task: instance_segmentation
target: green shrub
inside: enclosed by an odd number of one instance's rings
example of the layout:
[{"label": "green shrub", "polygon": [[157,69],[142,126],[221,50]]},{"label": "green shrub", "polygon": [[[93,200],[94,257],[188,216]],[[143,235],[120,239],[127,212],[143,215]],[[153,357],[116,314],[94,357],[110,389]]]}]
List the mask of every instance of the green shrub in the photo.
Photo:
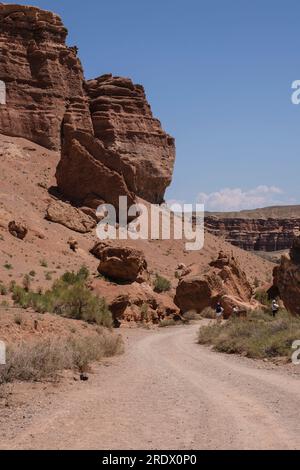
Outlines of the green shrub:
[{"label": "green shrub", "polygon": [[88,274],[86,269],[84,268],[76,273],[66,273],[53,284],[52,288],[44,293],[40,292],[27,291],[23,288],[19,286],[13,286],[13,299],[15,303],[25,309],[30,307],[40,313],[50,312],[69,318],[78,319],[104,326],[109,328],[112,327],[112,316],[104,299],[94,295],[88,288],[86,284]]},{"label": "green shrub", "polygon": [[255,294],[254,297],[255,299],[263,305],[268,306],[271,304],[271,300],[269,298],[268,292],[262,289],[258,289]]},{"label": "green shrub", "polygon": [[207,319],[216,319],[216,312],[213,308],[209,307],[206,307],[201,313],[201,317]]},{"label": "green shrub", "polygon": [[158,293],[162,293],[170,290],[171,288],[171,283],[169,280],[158,274],[156,274],[156,277],[154,283],[154,291]]},{"label": "green shrub", "polygon": [[2,284],[0,284],[0,295],[7,295],[8,293],[8,289]]},{"label": "green shrub", "polygon": [[31,278],[29,274],[26,274],[23,279],[23,286],[26,292],[28,292],[30,290],[31,282]]},{"label": "green shrub", "polygon": [[247,318],[232,318],[223,324],[217,324],[201,327],[199,332],[198,339],[199,344],[213,345],[215,350],[221,352],[242,354],[251,358],[265,358],[281,356],[290,357],[292,352],[291,346],[294,341],[300,338],[300,319],[291,316],[285,311],[281,311],[276,318],[262,311],[249,312]]},{"label": "green shrub", "polygon": [[176,321],[173,319],[164,319],[159,322],[159,327],[163,328],[165,327],[169,327],[177,325]]},{"label": "green shrub", "polygon": [[202,315],[198,314],[196,311],[192,310],[191,311],[185,312],[183,315],[184,320],[188,322],[191,321],[201,320],[203,318]]},{"label": "green shrub", "polygon": [[149,307],[147,303],[143,303],[141,307],[141,321],[143,322],[147,322],[148,320],[148,315]]}]

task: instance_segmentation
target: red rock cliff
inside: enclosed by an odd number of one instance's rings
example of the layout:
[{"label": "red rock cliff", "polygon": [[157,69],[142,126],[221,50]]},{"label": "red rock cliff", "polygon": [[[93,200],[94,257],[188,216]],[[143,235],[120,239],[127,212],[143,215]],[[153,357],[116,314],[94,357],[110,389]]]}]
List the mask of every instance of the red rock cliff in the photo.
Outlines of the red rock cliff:
[{"label": "red rock cliff", "polygon": [[92,129],[86,98],[83,91],[83,74],[80,62],[76,54],[76,48],[68,48],[65,44],[67,32],[59,17],[53,13],[26,6],[0,4],[0,80],[5,81],[7,92],[7,106],[0,106],[0,132],[13,136],[24,137],[50,149],[59,149],[61,144],[61,127],[64,116],[68,108],[80,109],[79,117],[82,123],[77,126]]},{"label": "red rock cliff", "polygon": [[164,132],[159,121],[153,117],[150,107],[146,99],[144,88],[140,85],[134,85],[131,80],[110,75],[106,75],[94,80],[88,81],[85,86],[90,99],[90,106],[95,135],[104,143],[105,147],[117,153],[122,163],[123,171],[127,184],[132,191],[139,196],[154,203],[161,203],[165,189],[171,182],[173,167],[175,159],[175,140]]},{"label": "red rock cliff", "polygon": [[299,234],[300,224],[300,218],[287,218],[277,219],[273,218],[261,219],[229,218],[221,218],[213,216],[205,217],[205,222],[206,230],[215,235],[222,237],[228,242],[243,249],[250,251],[264,251],[268,252],[284,250],[291,248],[295,235]]},{"label": "red rock cliff", "polygon": [[153,203],[163,202],[165,190],[171,181],[175,156],[175,141],[163,131],[159,121],[153,117],[143,89],[140,85],[135,85],[128,79],[107,75],[85,83],[81,64],[77,56],[77,49],[65,46],[67,31],[59,17],[55,14],[32,7],[0,4],[0,80],[5,82],[7,90],[7,104],[0,107],[0,133],[26,138],[50,149],[61,149],[62,156],[57,171],[57,180],[59,188],[66,197],[79,204],[88,204],[103,200],[117,206],[119,195],[126,195],[132,204],[136,194]]}]

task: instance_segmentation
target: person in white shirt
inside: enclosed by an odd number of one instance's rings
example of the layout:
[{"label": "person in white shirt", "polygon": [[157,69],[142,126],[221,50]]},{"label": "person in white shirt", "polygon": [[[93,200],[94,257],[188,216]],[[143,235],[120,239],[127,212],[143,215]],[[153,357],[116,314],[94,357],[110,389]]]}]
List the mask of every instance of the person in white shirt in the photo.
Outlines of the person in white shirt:
[{"label": "person in white shirt", "polygon": [[272,303],[272,314],[275,319],[277,312],[278,314],[279,309],[279,306],[276,300],[273,300]]}]

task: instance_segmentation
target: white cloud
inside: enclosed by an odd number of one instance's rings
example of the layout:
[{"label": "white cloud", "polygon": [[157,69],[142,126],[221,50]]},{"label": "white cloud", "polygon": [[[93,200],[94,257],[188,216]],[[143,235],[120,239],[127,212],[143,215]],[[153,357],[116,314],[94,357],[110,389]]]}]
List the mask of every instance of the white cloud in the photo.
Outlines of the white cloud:
[{"label": "white cloud", "polygon": [[252,189],[244,191],[240,188],[224,188],[219,191],[208,194],[206,193],[201,193],[198,195],[197,202],[205,204],[205,210],[212,211],[238,211],[244,209],[254,209],[274,205],[280,205],[285,203],[277,197],[283,194],[283,191],[279,187],[262,185]]}]

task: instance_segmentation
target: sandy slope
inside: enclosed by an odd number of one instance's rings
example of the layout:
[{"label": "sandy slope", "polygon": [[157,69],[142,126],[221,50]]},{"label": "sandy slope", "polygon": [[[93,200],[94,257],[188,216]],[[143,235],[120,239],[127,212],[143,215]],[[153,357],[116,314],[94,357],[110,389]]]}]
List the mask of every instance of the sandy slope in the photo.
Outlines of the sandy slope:
[{"label": "sandy slope", "polygon": [[[53,197],[47,190],[56,184],[54,175],[59,158],[59,154],[22,139],[8,137],[0,135],[0,281],[7,284],[13,279],[20,284],[25,274],[33,270],[37,273],[32,282],[32,289],[47,288],[65,271],[78,269],[84,264],[89,267],[91,272],[96,274],[99,261],[88,252],[98,240],[95,231],[88,234],[79,234],[61,225],[50,222],[44,219],[46,210]],[[144,251],[151,272],[157,272],[169,278],[175,287],[178,282],[175,278],[175,271],[179,263],[197,263],[201,269],[205,270],[208,264],[221,250],[234,255],[251,281],[258,277],[263,283],[272,279],[273,264],[254,255],[234,247],[220,239],[207,233],[204,248],[198,252],[185,252],[184,242],[180,240],[152,240],[127,241],[123,242]],[[28,235],[24,241],[16,239],[9,234],[7,227],[10,220],[25,221],[29,229]],[[71,251],[67,242],[70,237],[75,238],[80,246],[76,254]],[[10,270],[4,268],[8,264],[12,266]]]},{"label": "sandy slope", "polygon": [[298,417],[300,402],[300,376],[298,370],[289,370],[260,362],[215,353],[196,344],[195,337],[199,324],[149,332],[138,329],[126,332],[128,344],[127,351],[123,357],[113,359],[110,367],[99,366],[89,382],[55,392],[49,403],[49,398],[41,399],[38,410],[31,409],[32,418],[27,421],[26,409],[21,430],[16,419],[13,433],[12,423],[6,421],[11,436],[5,438],[1,431],[1,448],[34,449],[133,449],[137,448],[158,449],[263,449],[300,449],[300,425]]}]

